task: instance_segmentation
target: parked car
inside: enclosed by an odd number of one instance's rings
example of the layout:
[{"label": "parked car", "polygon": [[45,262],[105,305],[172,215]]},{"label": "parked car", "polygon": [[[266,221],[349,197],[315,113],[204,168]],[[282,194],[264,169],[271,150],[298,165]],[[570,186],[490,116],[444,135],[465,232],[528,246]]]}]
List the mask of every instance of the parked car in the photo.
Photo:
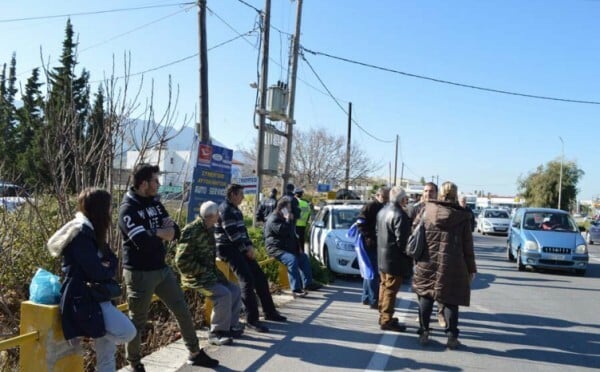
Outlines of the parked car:
[{"label": "parked car", "polygon": [[477,218],[477,231],[483,234],[508,234],[509,227],[510,223],[510,217],[508,211],[504,209],[487,208],[482,210],[479,214]]},{"label": "parked car", "polygon": [[357,219],[364,202],[358,201],[345,200],[343,201],[331,201],[321,206],[321,207],[314,219],[310,229],[309,240],[310,253],[314,257],[334,273],[356,275],[360,275],[357,258],[354,248],[354,239],[346,236],[348,230]]},{"label": "parked car", "polygon": [[600,240],[600,220],[592,220],[594,221],[590,221],[590,225],[585,235],[585,238],[588,245],[591,245],[595,243],[593,242],[599,242]]},{"label": "parked car", "polygon": [[585,229],[577,225],[572,217],[566,212],[558,209],[540,208],[520,208],[511,222],[510,232],[507,241],[507,258],[511,261],[516,261],[518,270],[523,271],[526,267],[565,270],[574,270],[577,275],[585,275],[589,259],[587,246],[580,232]]},{"label": "parked car", "polygon": [[23,187],[13,184],[5,182],[0,181],[0,207],[8,211],[13,211],[26,202],[26,199],[30,196],[27,192]]}]

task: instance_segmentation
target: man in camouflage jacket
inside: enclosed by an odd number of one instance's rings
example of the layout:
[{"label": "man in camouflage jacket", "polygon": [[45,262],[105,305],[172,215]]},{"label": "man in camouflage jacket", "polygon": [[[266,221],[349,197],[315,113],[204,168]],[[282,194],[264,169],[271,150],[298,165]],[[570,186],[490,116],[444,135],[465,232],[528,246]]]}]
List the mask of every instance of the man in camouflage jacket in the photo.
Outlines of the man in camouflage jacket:
[{"label": "man in camouflage jacket", "polygon": [[175,262],[181,274],[182,286],[195,289],[213,301],[209,339],[209,343],[216,345],[223,345],[232,343],[232,337],[240,336],[243,329],[239,321],[241,305],[241,295],[240,288],[235,284],[227,280],[225,276],[216,266],[216,247],[214,235],[214,225],[218,217],[218,204],[209,201],[202,204],[200,208],[200,216],[183,228],[177,247]]}]

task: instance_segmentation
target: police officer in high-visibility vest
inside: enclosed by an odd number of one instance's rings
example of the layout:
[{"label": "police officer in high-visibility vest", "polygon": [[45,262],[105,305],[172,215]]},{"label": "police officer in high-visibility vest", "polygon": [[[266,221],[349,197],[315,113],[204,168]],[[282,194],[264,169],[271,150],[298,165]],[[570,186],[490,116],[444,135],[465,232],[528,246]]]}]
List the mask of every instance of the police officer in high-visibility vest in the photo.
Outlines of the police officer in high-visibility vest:
[{"label": "police officer in high-visibility vest", "polygon": [[298,202],[299,210],[300,208],[300,217],[296,221],[296,233],[298,237],[298,248],[300,252],[304,252],[305,236],[306,229],[311,213],[311,206],[306,200],[302,199],[303,193],[303,189],[295,189],[294,192],[294,196]]}]

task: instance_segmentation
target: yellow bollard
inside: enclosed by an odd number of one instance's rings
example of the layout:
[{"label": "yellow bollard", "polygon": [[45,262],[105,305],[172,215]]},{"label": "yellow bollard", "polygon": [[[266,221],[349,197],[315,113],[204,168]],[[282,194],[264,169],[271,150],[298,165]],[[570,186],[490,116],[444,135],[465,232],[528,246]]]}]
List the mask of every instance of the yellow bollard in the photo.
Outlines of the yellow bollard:
[{"label": "yellow bollard", "polygon": [[279,283],[282,289],[290,289],[290,285],[289,281],[288,270],[286,265],[278,261],[278,269]]},{"label": "yellow bollard", "polygon": [[21,303],[21,310],[20,333],[23,334],[36,331],[40,333],[37,341],[26,342],[21,345],[20,352],[20,371],[27,372],[56,372],[60,371],[79,372],[83,372],[83,357],[80,351],[80,347],[71,347],[64,338],[61,325],[59,305],[48,305],[36,304],[30,301],[25,301]]}]

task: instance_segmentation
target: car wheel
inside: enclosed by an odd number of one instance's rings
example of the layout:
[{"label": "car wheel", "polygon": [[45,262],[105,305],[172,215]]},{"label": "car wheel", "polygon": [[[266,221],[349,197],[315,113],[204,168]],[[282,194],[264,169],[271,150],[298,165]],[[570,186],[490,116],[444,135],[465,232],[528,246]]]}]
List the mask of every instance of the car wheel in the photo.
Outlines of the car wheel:
[{"label": "car wheel", "polygon": [[486,232],[482,230],[481,234],[485,236],[486,234]]},{"label": "car wheel", "polygon": [[586,272],[586,270],[584,269],[576,269],[575,272],[576,275],[579,276],[585,276]]},{"label": "car wheel", "polygon": [[507,241],[507,258],[509,262],[514,262],[515,258],[511,250],[510,242],[509,244]]},{"label": "car wheel", "polygon": [[525,270],[525,266],[522,262],[521,253],[519,249],[517,252],[516,263],[517,261],[517,267],[518,271],[523,271]]}]

